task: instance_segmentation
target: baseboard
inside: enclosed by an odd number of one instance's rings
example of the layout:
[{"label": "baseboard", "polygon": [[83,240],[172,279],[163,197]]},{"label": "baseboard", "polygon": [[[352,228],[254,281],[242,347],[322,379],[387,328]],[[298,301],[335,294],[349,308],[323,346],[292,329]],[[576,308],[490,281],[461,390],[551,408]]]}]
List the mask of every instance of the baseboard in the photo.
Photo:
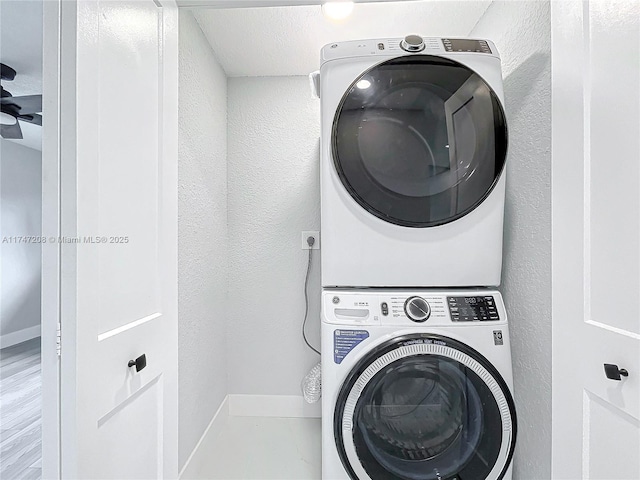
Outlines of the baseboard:
[{"label": "baseboard", "polygon": [[284,417],[293,418],[319,418],[321,415],[321,403],[310,404],[306,402],[302,396],[288,395],[259,395],[231,394],[229,397],[229,416],[236,416]]},{"label": "baseboard", "polygon": [[179,474],[179,480],[185,480],[193,478],[198,478],[198,473],[202,464],[203,464],[210,452],[205,445],[214,438],[216,434],[223,429],[227,422],[229,417],[229,396],[226,396],[199,440],[191,454],[185,463]]},{"label": "baseboard", "polygon": [[0,335],[0,348],[4,348],[12,346],[41,336],[41,325],[36,325],[18,331],[9,333],[4,335]]}]

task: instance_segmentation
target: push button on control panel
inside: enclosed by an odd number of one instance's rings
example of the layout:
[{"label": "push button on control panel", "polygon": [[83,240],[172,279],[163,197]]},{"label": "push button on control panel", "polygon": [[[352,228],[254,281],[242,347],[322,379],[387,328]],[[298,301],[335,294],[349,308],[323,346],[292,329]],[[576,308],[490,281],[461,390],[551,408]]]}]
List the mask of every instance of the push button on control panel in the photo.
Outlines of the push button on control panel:
[{"label": "push button on control panel", "polygon": [[389,310],[388,305],[386,302],[382,302],[381,305],[381,312],[383,316],[387,316],[389,314]]}]

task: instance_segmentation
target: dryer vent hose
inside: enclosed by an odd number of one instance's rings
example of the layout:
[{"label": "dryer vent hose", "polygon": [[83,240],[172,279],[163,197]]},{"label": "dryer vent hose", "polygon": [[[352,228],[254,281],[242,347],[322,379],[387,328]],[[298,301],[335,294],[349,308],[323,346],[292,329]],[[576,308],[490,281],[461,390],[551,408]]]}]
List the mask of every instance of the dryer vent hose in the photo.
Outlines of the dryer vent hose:
[{"label": "dryer vent hose", "polygon": [[321,364],[320,362],[314,366],[304,378],[302,382],[302,390],[305,401],[311,404],[319,401],[321,397]]}]

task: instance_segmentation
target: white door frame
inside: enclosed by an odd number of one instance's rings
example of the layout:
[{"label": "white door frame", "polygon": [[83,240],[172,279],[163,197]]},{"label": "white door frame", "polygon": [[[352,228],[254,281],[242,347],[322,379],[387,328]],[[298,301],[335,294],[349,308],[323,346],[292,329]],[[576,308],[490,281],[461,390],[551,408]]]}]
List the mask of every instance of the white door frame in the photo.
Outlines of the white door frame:
[{"label": "white door frame", "polygon": [[[75,13],[76,3],[62,0],[43,0],[43,119],[42,142],[42,235],[46,240],[42,247],[42,310],[41,329],[42,355],[41,359],[42,379],[42,479],[62,479],[62,416],[69,420],[75,417],[73,412],[61,412],[64,404],[61,400],[62,365],[61,356],[62,316],[61,288],[63,276],[61,260],[61,241],[64,231],[62,227],[62,157],[75,154],[74,144],[63,145],[61,141],[62,129],[74,129],[76,125],[69,121],[61,122],[62,117],[75,120],[75,103],[69,100],[75,98],[75,78],[62,78],[65,72],[74,71],[75,55],[62,55],[63,45],[66,50],[75,51]],[[65,341],[69,354],[74,342],[72,325],[66,325]],[[71,372],[67,369],[67,381],[75,381],[69,377]],[[73,28],[62,28],[71,21]]]},{"label": "white door frame", "polygon": [[61,84],[60,77],[60,1],[43,0],[43,118],[42,141],[42,235],[47,241],[42,244],[41,339],[42,404],[42,479],[60,479],[60,360],[57,348],[60,316],[60,245],[57,240],[60,236],[60,109],[59,101]]},{"label": "white door frame", "polygon": [[[563,407],[567,401],[576,406],[582,405],[581,378],[571,371],[579,371],[579,366],[573,364],[578,358],[580,347],[566,338],[567,322],[578,332],[582,330],[582,315],[571,312],[577,309],[581,312],[582,307],[569,304],[562,299],[566,293],[573,298],[580,296],[574,289],[583,287],[583,246],[562,240],[567,231],[583,230],[583,216],[572,214],[583,210],[583,199],[576,195],[559,195],[568,187],[558,182],[576,175],[574,162],[557,161],[572,155],[575,148],[583,148],[563,139],[563,135],[573,134],[575,139],[582,136],[584,113],[583,90],[567,90],[557,79],[570,76],[572,71],[582,72],[582,58],[577,58],[582,52],[582,6],[580,1],[551,3],[552,38],[552,224],[552,437],[552,476],[559,478],[581,478],[582,473],[572,469],[578,459],[582,458],[582,442],[581,431],[570,426],[582,424],[582,409],[568,410]],[[570,272],[565,266],[572,261],[576,267]],[[568,105],[573,105],[573,111],[568,111]],[[572,8],[574,15],[569,14]]]}]

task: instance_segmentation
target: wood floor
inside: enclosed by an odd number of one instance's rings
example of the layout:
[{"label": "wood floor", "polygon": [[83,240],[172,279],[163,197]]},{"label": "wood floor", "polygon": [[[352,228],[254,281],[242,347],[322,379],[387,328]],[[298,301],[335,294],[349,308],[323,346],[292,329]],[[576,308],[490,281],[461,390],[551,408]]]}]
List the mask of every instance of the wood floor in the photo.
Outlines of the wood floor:
[{"label": "wood floor", "polygon": [[0,350],[0,479],[5,480],[21,479],[19,480],[41,479],[41,396],[40,337],[26,342]]}]

